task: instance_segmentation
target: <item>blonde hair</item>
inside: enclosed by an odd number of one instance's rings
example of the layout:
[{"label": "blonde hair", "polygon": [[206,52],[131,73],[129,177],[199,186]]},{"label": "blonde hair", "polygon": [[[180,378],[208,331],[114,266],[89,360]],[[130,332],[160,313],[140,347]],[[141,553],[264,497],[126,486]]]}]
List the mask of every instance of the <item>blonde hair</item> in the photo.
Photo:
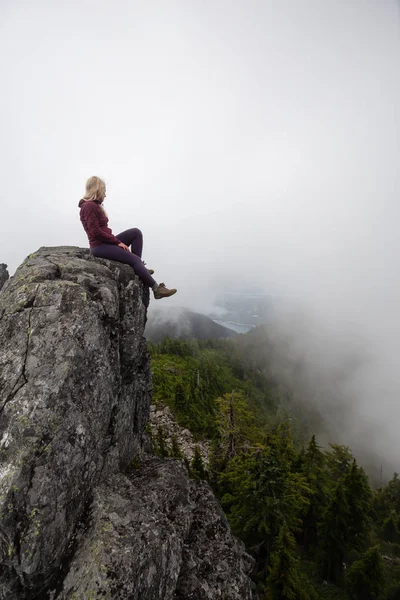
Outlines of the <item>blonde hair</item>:
[{"label": "blonde hair", "polygon": [[106,186],[103,180],[96,176],[92,176],[87,180],[86,185],[86,191],[83,199],[88,200],[95,200],[103,202],[106,194]]}]

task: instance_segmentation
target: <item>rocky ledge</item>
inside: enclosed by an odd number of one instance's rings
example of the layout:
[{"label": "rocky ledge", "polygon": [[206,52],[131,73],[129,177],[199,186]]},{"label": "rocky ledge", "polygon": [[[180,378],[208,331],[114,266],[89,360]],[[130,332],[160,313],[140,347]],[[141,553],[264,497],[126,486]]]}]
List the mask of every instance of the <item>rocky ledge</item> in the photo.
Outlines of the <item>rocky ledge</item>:
[{"label": "rocky ledge", "polygon": [[170,459],[160,459],[145,455],[145,428],[148,421],[151,398],[151,379],[144,332],[149,295],[128,266],[91,257],[87,250],[72,247],[44,248],[27,258],[0,293],[0,525],[0,600],[68,599],[72,600],[115,599],[160,600],[245,600],[253,597],[249,574],[253,562],[231,533],[225,517],[207,484],[190,480],[183,463]]}]

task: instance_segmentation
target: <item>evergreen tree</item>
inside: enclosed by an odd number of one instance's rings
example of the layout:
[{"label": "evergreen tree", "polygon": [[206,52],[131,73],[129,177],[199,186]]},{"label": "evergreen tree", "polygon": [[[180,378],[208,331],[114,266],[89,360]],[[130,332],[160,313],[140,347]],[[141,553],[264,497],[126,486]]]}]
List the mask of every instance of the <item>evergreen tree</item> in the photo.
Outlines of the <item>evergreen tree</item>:
[{"label": "evergreen tree", "polygon": [[400,515],[400,481],[398,473],[394,473],[392,480],[390,480],[385,489],[385,495],[388,503],[391,508],[396,511],[396,513]]},{"label": "evergreen tree", "polygon": [[379,547],[379,545],[369,549],[360,560],[354,562],[348,571],[346,578],[346,587],[352,600],[379,600],[382,596],[385,581],[383,563]]},{"label": "evergreen tree", "polygon": [[346,531],[349,542],[349,547],[357,551],[364,551],[368,545],[370,535],[371,523],[370,515],[372,506],[372,494],[367,477],[362,467],[358,467],[354,459],[353,462],[343,480],[343,486],[346,498],[348,510],[348,515]]},{"label": "evergreen tree", "polygon": [[303,521],[303,534],[304,548],[307,553],[312,545],[318,543],[318,525],[322,518],[323,512],[328,499],[328,490],[326,468],[326,458],[316,442],[315,434],[313,435],[303,456],[301,470],[311,490],[310,501],[310,505]]},{"label": "evergreen tree", "polygon": [[159,425],[157,429],[156,446],[156,450],[158,455],[162,457],[168,457],[169,454],[166,442],[163,428]]},{"label": "evergreen tree", "polygon": [[188,403],[185,391],[182,384],[179,380],[175,387],[174,402],[174,408],[177,413],[184,413],[187,408]]},{"label": "evergreen tree", "polygon": [[[323,517],[321,526],[322,568],[324,577],[337,584],[341,584],[343,580],[343,564],[351,555],[353,551],[363,551],[367,546],[370,535],[371,521],[370,517],[372,502],[372,495],[367,478],[363,469],[357,466],[355,459],[347,469],[347,473],[342,473],[349,457],[345,448],[344,460],[338,459],[332,473],[336,479],[340,472],[341,478],[333,493],[329,504]],[[339,456],[343,458],[342,447],[339,447]]]},{"label": "evergreen tree", "polygon": [[[317,473],[324,467],[326,460],[324,455],[317,443],[315,433],[311,439],[305,452],[304,451],[303,466],[303,471],[307,477],[311,480],[317,478]],[[316,472],[316,468],[318,471]]]},{"label": "evergreen tree", "polygon": [[294,445],[291,423],[289,421],[285,421],[276,428],[275,434],[279,442],[280,450],[282,458],[293,466],[297,457]]},{"label": "evergreen tree", "polygon": [[385,520],[384,519],[381,535],[382,539],[391,543],[399,543],[400,537],[398,527],[398,523],[395,514],[393,510]]},{"label": "evergreen tree", "polygon": [[346,498],[342,484],[339,483],[326,509],[321,527],[321,548],[322,552],[321,557],[322,575],[330,581],[336,584],[340,584],[343,582],[344,560],[348,547],[347,525],[349,513]]},{"label": "evergreen tree", "polygon": [[374,502],[376,511],[382,522],[387,517],[389,513],[393,512],[400,518],[400,480],[399,476],[396,472],[392,479],[388,482],[386,486],[376,491]]},{"label": "evergreen tree", "polygon": [[[257,559],[256,568],[263,587],[268,576],[269,593],[279,597],[300,581],[295,593],[297,598],[302,598],[302,593],[311,595],[298,573],[302,569],[317,576],[317,566],[322,566],[322,577],[341,586],[346,581],[352,599],[378,597],[380,591],[371,587],[368,577],[375,567],[364,553],[370,544],[369,540],[378,534],[384,541],[386,588],[391,600],[400,597],[398,583],[400,579],[400,480],[397,474],[384,487],[372,493],[373,507],[371,511],[371,492],[365,472],[357,466],[347,446],[333,445],[325,454],[318,446],[314,436],[300,453],[295,452],[292,430],[296,432],[296,440],[304,444],[304,435],[313,426],[312,415],[290,402],[290,394],[281,386],[270,383],[264,361],[253,350],[252,334],[231,340],[216,340],[196,341],[166,340],[161,344],[149,344],[152,364],[155,403],[161,401],[174,409],[179,424],[195,433],[212,439],[209,469],[211,483],[222,504],[234,532],[245,542],[247,549]],[[159,455],[169,456],[164,431],[155,428],[153,437],[149,432],[152,446]],[[205,477],[204,466],[197,448],[192,465],[183,457],[191,476]],[[320,584],[320,598],[349,598],[346,591]],[[298,561],[292,545],[294,537],[306,552],[305,561]],[[176,439],[172,439],[170,454],[179,458],[180,450]],[[289,581],[287,588],[277,592],[279,565],[281,570],[281,583]],[[290,411],[291,423],[284,422],[271,433],[271,425],[287,418]],[[291,541],[283,533],[284,522]],[[260,342],[260,349],[265,343],[264,337]]]},{"label": "evergreen tree", "polygon": [[191,474],[192,478],[197,479],[206,479],[206,472],[204,466],[203,460],[198,447],[197,444],[194,449],[194,453],[193,458],[191,464]]},{"label": "evergreen tree", "polygon": [[214,491],[219,498],[222,489],[220,483],[220,478],[226,467],[227,463],[226,457],[224,456],[219,437],[215,436],[212,440],[210,449],[208,470],[210,483]]},{"label": "evergreen tree", "polygon": [[227,394],[217,399],[218,413],[216,421],[220,440],[220,447],[226,461],[230,460],[242,450],[245,443],[251,436],[251,426],[255,418],[248,409],[245,399],[242,393],[233,391],[231,394]]},{"label": "evergreen tree", "polygon": [[330,477],[334,485],[335,486],[346,474],[354,458],[349,448],[343,445],[331,444],[331,450],[326,455],[327,466],[330,473]]},{"label": "evergreen tree", "polygon": [[170,454],[171,457],[181,460],[183,460],[183,455],[178,443],[175,434],[174,436],[173,434],[172,439]]},{"label": "evergreen tree", "polygon": [[301,516],[308,507],[310,490],[302,476],[291,471],[291,462],[283,457],[280,439],[275,436],[269,436],[267,447],[254,452],[240,455],[231,460],[221,478],[221,484],[226,486],[227,491],[221,500],[227,512],[233,531],[251,547],[256,548],[256,556],[262,573],[266,573],[270,553],[273,542],[285,518],[290,531],[298,531],[301,527]]},{"label": "evergreen tree", "polygon": [[310,600],[310,585],[301,574],[299,560],[296,554],[296,545],[295,540],[288,527],[284,521],[279,534],[274,550],[271,555],[269,574],[267,579],[266,596],[267,600]]}]

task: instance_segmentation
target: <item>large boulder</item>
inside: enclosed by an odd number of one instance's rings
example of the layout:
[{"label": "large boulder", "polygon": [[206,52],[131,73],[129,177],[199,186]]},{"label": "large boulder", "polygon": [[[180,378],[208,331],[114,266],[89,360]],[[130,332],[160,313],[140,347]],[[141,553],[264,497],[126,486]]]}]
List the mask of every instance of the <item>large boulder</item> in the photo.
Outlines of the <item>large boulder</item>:
[{"label": "large boulder", "polygon": [[148,295],[129,267],[110,262],[92,260],[87,250],[75,248],[45,248],[27,258],[0,296],[0,337],[2,341],[0,360],[0,559],[5,568],[0,570],[0,582],[7,591],[3,598],[22,598],[27,591],[32,594],[50,587],[69,547],[75,531],[91,501],[93,491],[110,459],[113,469],[124,468],[140,451],[141,437],[148,418],[151,385],[146,345],[142,335],[145,323]]},{"label": "large boulder", "polygon": [[251,585],[248,576],[252,563],[241,544],[232,537],[227,522],[207,485],[190,481],[184,465],[178,461],[155,459],[144,455],[145,432],[151,398],[151,380],[147,347],[143,337],[149,293],[128,265],[93,258],[86,249],[65,247],[41,249],[25,261],[0,293],[0,528],[0,600],[127,598],[132,599],[218,599],[235,600],[251,598]]}]

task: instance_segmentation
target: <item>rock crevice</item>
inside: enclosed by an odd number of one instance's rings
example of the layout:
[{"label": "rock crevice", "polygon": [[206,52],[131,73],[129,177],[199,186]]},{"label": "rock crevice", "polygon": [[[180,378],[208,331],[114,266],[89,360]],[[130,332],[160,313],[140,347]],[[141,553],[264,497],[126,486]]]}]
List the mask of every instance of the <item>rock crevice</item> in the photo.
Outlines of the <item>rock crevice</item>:
[{"label": "rock crevice", "polygon": [[[44,248],[29,256],[0,292],[0,408],[0,600],[127,598],[149,599],[251,599],[250,560],[241,544],[233,538],[221,509],[206,484],[189,481],[185,466],[179,461],[157,459],[144,454],[145,431],[151,400],[151,377],[144,331],[149,294],[127,265],[93,258],[85,248]],[[215,524],[212,541],[207,537]],[[202,530],[208,520],[208,535]],[[192,570],[198,564],[201,574]]]}]

